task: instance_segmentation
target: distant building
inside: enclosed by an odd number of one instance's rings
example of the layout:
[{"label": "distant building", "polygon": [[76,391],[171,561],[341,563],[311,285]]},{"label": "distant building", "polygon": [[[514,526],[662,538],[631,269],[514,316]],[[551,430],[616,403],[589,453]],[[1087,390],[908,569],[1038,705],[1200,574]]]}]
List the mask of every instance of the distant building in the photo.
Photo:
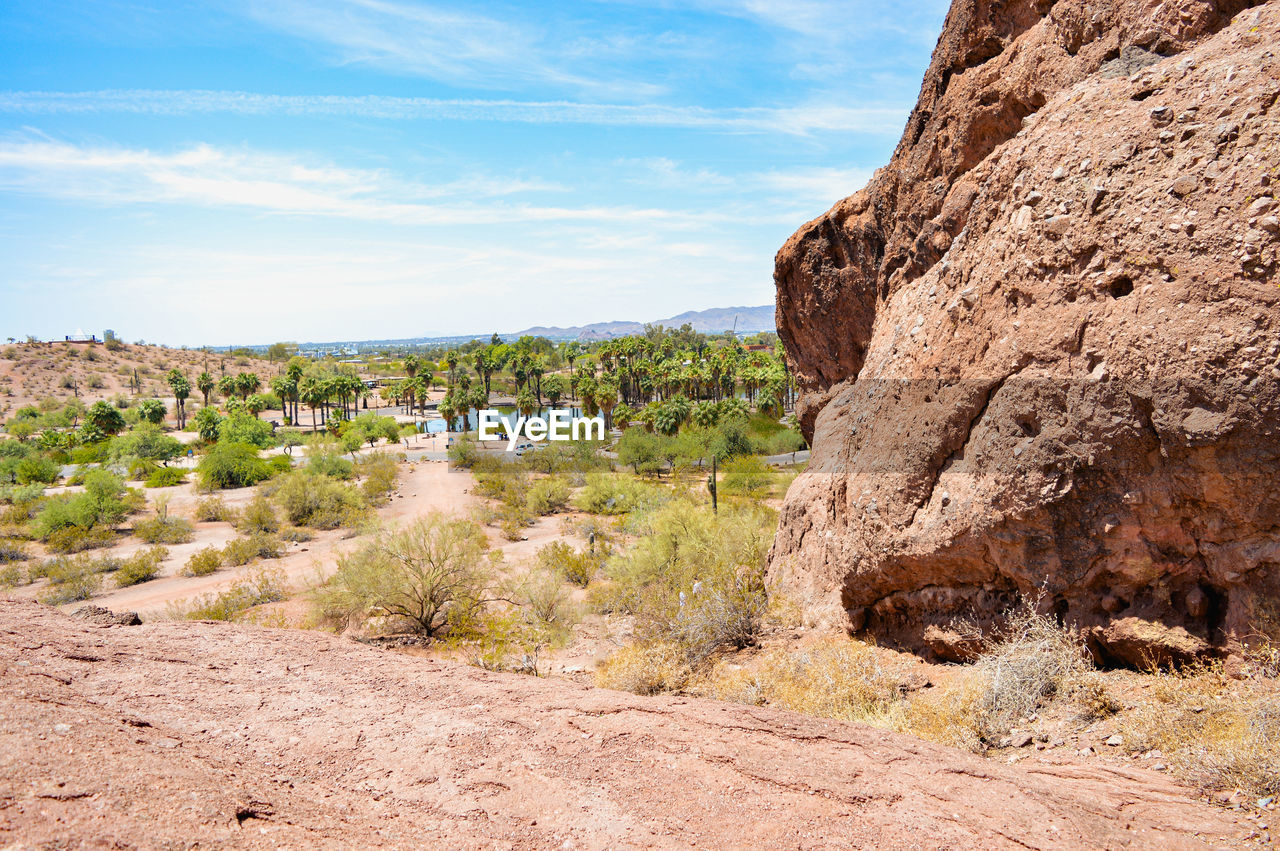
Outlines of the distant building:
[{"label": "distant building", "polygon": [[87,334],[82,329],[78,329],[74,334],[65,336],[65,342],[82,343],[94,343],[98,342],[97,337],[91,334]]}]

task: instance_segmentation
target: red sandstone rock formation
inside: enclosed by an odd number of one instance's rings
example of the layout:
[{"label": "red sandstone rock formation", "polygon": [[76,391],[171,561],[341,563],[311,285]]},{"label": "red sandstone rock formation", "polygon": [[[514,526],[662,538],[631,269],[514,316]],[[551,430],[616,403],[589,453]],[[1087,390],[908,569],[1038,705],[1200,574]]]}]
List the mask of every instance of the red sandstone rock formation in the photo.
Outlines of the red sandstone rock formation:
[{"label": "red sandstone rock formation", "polygon": [[1086,630],[1099,657],[1134,664],[1144,654],[1177,659],[1214,651],[1258,628],[1280,624],[1280,293],[1277,282],[1280,55],[1280,3],[955,1],[899,148],[865,188],[798,230],[777,255],[778,326],[801,386],[800,417],[814,447],[813,463],[789,491],[772,557],[774,576],[824,597],[850,628],[923,651],[956,615],[990,619],[1020,596],[1043,594],[1042,605]]},{"label": "red sandstone rock formation", "polygon": [[650,698],[400,655],[321,633],[190,622],[121,627],[76,620],[32,603],[0,603],[0,845],[17,848],[371,848],[649,848],[655,847],[784,848],[1176,848],[1225,847],[1250,827],[1239,815],[1202,804],[1167,777],[1141,768],[1031,759],[1015,767],[866,727],[762,708],[677,697]]}]

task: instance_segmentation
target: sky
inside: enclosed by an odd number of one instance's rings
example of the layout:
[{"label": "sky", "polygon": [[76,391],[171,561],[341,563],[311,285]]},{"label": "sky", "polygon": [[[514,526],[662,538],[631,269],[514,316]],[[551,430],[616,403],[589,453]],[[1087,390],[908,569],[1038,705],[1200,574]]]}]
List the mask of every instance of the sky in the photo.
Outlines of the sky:
[{"label": "sky", "polygon": [[888,159],[913,105],[948,4],[939,0],[892,4],[869,0],[629,0],[454,3],[420,0],[18,0],[0,4],[0,337],[59,339],[72,332],[114,329],[123,339],[193,346],[457,335],[609,320],[648,321],[694,309],[772,303],[773,254],[795,229],[859,187]]}]

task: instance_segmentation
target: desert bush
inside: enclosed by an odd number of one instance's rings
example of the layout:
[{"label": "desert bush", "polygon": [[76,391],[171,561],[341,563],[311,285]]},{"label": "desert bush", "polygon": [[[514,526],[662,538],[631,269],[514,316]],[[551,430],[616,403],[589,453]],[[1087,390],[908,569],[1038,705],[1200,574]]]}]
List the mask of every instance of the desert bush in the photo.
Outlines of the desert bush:
[{"label": "desert bush", "polygon": [[197,501],[194,512],[196,520],[202,522],[214,522],[218,521],[233,522],[237,519],[237,512],[226,504],[221,496],[208,496]]},{"label": "desert bush", "polygon": [[168,555],[168,549],[162,546],[154,546],[139,551],[125,560],[117,570],[114,577],[117,586],[122,588],[142,583],[154,579],[159,573],[160,565]]},{"label": "desert bush", "polygon": [[50,552],[65,554],[77,553],[109,546],[115,542],[117,536],[113,530],[105,528],[85,528],[78,526],[67,526],[50,533],[45,540],[46,545]]},{"label": "desert bush", "polygon": [[51,459],[43,455],[33,453],[17,461],[14,467],[13,475],[15,483],[19,485],[25,485],[35,483],[52,484],[57,481],[61,473],[61,467]]},{"label": "desert bush", "polygon": [[314,539],[314,534],[306,528],[294,526],[285,526],[279,532],[279,536],[283,541],[295,543],[303,543]]},{"label": "desert bush", "polygon": [[284,551],[283,542],[276,536],[263,532],[256,532],[230,540],[222,549],[222,560],[225,564],[233,566],[243,565],[260,558],[273,559],[281,557]]},{"label": "desert bush", "polygon": [[528,491],[526,504],[529,511],[536,515],[549,515],[564,508],[569,501],[570,491],[568,484],[564,479],[557,477],[551,477],[538,480]]},{"label": "desert bush", "polygon": [[350,479],[354,473],[354,463],[346,456],[347,452],[338,440],[324,434],[319,434],[312,438],[307,448],[307,471],[315,474],[343,480]]},{"label": "desert bush", "polygon": [[473,439],[461,438],[448,448],[448,453],[449,462],[455,466],[468,469],[473,467],[480,457],[480,451]]},{"label": "desert bush", "polygon": [[208,546],[191,554],[182,571],[183,575],[192,576],[202,576],[214,573],[223,566],[223,557],[221,552],[217,547]]},{"label": "desert bush", "polygon": [[595,684],[600,687],[627,691],[642,695],[652,695],[683,690],[693,678],[693,672],[681,647],[671,643],[654,642],[628,645],[611,654],[595,671]]},{"label": "desert bush", "polygon": [[271,473],[266,463],[259,457],[257,448],[248,444],[219,442],[212,447],[200,462],[197,468],[202,486],[208,490],[248,487],[267,479]]},{"label": "desert bush", "polygon": [[168,467],[159,467],[146,476],[145,485],[149,488],[159,488],[176,486],[185,483],[186,479],[185,471],[180,468]]},{"label": "desert bush", "polygon": [[168,516],[168,496],[164,496],[156,498],[156,513],[154,517],[134,523],[133,534],[150,544],[178,544],[190,542],[194,537],[194,527],[187,519]]},{"label": "desert bush", "polygon": [[339,558],[337,571],[315,596],[324,617],[351,623],[378,616],[402,620],[427,636],[470,627],[491,597],[492,579],[481,558],[488,544],[478,524],[433,512],[404,528],[383,531],[350,553]]},{"label": "desert bush", "polygon": [[555,541],[538,550],[538,561],[543,567],[556,573],[574,585],[586,588],[603,564],[606,551],[603,547],[596,551],[578,551],[564,541]]},{"label": "desert bush", "polygon": [[656,486],[640,482],[627,475],[608,473],[593,473],[587,477],[585,487],[574,496],[575,507],[588,513],[612,515],[623,514],[659,504],[666,498],[667,492]]},{"label": "desert bush", "polygon": [[271,447],[276,442],[270,424],[243,410],[232,411],[217,423],[218,442],[232,443],[250,445],[260,449]]},{"label": "desert bush", "polygon": [[281,525],[274,505],[263,494],[259,493],[243,509],[235,521],[235,527],[244,534],[265,533],[273,533],[278,531]]},{"label": "desert bush", "polygon": [[[127,497],[127,493],[123,480],[106,470],[89,470],[84,477],[84,493],[56,497],[46,502],[33,522],[33,533],[59,552],[69,552],[64,543],[78,538],[93,538],[88,533],[98,527],[112,527],[128,513],[133,504]],[[73,533],[61,537],[58,545],[53,542],[56,533],[74,528],[81,530],[80,534]]]},{"label": "desert bush", "polygon": [[290,457],[285,455],[272,455],[266,462],[270,473],[273,475],[279,475],[294,470],[292,461]]},{"label": "desert bush", "polygon": [[719,485],[723,493],[757,498],[767,495],[774,481],[774,474],[762,459],[753,455],[742,455],[726,461],[723,470],[723,479]]},{"label": "desert bush", "polygon": [[0,569],[0,589],[7,589],[29,584],[28,575],[26,571],[16,564],[10,564]]},{"label": "desert bush", "polygon": [[291,524],[322,529],[330,529],[357,523],[365,516],[365,506],[358,492],[348,484],[306,471],[295,471],[282,478],[274,493],[274,498]]},{"label": "desert bush", "polygon": [[89,599],[101,589],[103,572],[116,568],[119,562],[108,559],[96,560],[84,555],[51,559],[43,564],[40,572],[50,580],[50,585],[40,597],[41,602],[51,605],[60,605]]},{"label": "desert bush", "polygon": [[162,462],[171,460],[181,454],[184,448],[179,441],[164,432],[160,426],[146,421],[136,426],[128,432],[112,439],[106,452],[112,461],[121,461],[128,458],[134,458]]},{"label": "desert bush", "polygon": [[0,538],[0,564],[8,564],[14,562],[27,560],[30,556],[26,546],[23,542],[13,538]]},{"label": "desert bush", "polygon": [[831,638],[801,649],[773,649],[754,663],[734,669],[719,665],[710,677],[709,690],[718,698],[758,705],[773,705],[816,716],[885,725],[890,716],[901,708],[902,701],[898,679],[884,669],[873,649],[862,643],[844,638]]},{"label": "desert bush", "polygon": [[380,505],[385,503],[395,489],[400,468],[394,456],[385,452],[362,455],[355,464],[355,472],[362,480],[361,490],[367,503],[371,505]]},{"label": "desert bush", "polygon": [[187,604],[173,604],[167,610],[165,615],[171,619],[233,621],[253,607],[283,600],[288,595],[287,582],[282,570],[263,567],[253,571],[249,575],[238,580],[228,589],[220,593],[204,595]]},{"label": "desert bush", "polygon": [[981,654],[973,668],[984,684],[976,707],[983,740],[992,741],[1005,733],[1022,718],[1032,715],[1043,702],[1070,689],[1091,666],[1085,646],[1076,631],[1059,624],[1051,617],[1038,612],[1033,601],[1025,601],[1008,613],[1005,622],[986,651]]}]

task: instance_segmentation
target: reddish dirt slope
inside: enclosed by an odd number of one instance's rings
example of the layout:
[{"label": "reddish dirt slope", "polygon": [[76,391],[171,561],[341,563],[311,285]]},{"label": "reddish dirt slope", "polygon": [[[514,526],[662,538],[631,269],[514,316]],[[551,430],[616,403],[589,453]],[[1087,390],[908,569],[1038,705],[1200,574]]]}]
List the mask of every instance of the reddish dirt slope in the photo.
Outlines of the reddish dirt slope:
[{"label": "reddish dirt slope", "polygon": [[1228,843],[1241,829],[1227,814],[1199,804],[1162,776],[1135,770],[1059,764],[1011,767],[864,727],[731,704],[676,698],[647,698],[453,665],[381,651],[324,634],[195,623],[100,627],[30,603],[0,603],[0,843],[165,847],[201,842],[251,846],[341,846],[606,847],[718,845],[724,847],[1195,847]]}]

